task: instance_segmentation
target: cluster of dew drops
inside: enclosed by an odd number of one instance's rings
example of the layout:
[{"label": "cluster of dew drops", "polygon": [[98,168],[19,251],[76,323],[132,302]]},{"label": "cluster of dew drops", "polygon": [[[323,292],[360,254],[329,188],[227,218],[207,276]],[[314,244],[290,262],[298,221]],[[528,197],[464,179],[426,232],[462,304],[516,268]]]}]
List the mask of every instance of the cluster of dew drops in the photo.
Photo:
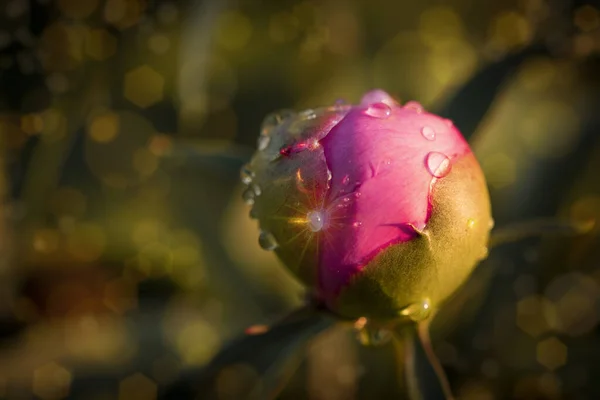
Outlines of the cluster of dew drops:
[{"label": "cluster of dew drops", "polygon": [[[297,114],[288,109],[268,116],[263,124],[263,128],[257,142],[257,149],[260,153],[268,148],[271,142],[270,130],[289,118],[296,118],[311,119],[316,117],[315,111],[310,109]],[[450,158],[443,153],[432,151],[426,155],[424,162],[426,168],[433,178],[442,178],[448,175],[451,170]],[[252,206],[256,198],[262,194],[262,188],[254,182],[255,174],[250,165],[246,163],[241,170],[241,181],[247,186],[243,192],[242,197],[246,204]],[[291,146],[285,146],[280,149],[274,161],[291,156],[302,151],[313,150],[319,147],[319,139],[313,138]],[[313,232],[318,232],[326,228],[326,213],[321,210],[313,210],[308,212],[305,219],[308,228]],[[363,112],[372,118],[387,119],[392,115],[392,107],[384,102],[374,102],[366,107]],[[269,232],[261,229],[258,242],[262,249],[271,251],[276,249],[278,245],[276,238]],[[420,128],[420,134],[425,140],[432,141],[436,140],[436,131],[431,126],[425,125]],[[409,101],[402,108],[411,110],[419,114],[424,112],[424,108],[419,102]],[[350,109],[343,100],[337,100],[334,107],[344,107]],[[254,208],[250,208],[250,218],[256,218]],[[353,222],[353,227],[361,227],[361,222]],[[452,121],[446,118],[445,122],[448,126],[452,126]],[[343,182],[347,181],[349,177],[345,176]],[[328,170],[328,178],[331,179],[331,174]]]}]

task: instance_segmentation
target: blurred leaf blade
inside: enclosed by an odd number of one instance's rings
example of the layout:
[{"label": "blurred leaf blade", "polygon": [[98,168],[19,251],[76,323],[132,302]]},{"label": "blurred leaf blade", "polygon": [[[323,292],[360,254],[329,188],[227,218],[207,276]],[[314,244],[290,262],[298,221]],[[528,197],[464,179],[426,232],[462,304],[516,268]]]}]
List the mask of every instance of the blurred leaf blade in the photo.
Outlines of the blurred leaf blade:
[{"label": "blurred leaf blade", "polygon": [[523,62],[533,56],[548,54],[546,48],[539,46],[531,46],[486,66],[477,73],[443,104],[434,108],[437,114],[451,119],[460,130],[466,139],[470,140],[504,86]]},{"label": "blurred leaf blade", "polygon": [[205,399],[221,398],[224,390],[230,398],[249,399],[271,399],[276,397],[299,364],[309,343],[320,333],[334,325],[335,321],[330,317],[309,309],[301,309],[279,323],[269,328],[260,326],[249,328],[246,334],[230,343],[201,371],[192,371],[167,389],[159,399],[163,400],[200,398]]}]

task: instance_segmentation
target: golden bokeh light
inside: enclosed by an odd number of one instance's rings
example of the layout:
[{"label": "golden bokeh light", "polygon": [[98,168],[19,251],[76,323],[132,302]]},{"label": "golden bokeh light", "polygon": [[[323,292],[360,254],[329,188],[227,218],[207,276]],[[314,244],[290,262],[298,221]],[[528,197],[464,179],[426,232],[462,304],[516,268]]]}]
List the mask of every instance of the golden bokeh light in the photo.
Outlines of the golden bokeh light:
[{"label": "golden bokeh light", "polygon": [[67,238],[67,249],[69,253],[75,260],[83,262],[91,262],[97,260],[102,254],[104,250],[106,242],[105,232],[98,226],[91,224],[77,224],[73,232],[72,231]]},{"label": "golden bokeh light", "polygon": [[565,365],[567,361],[567,357],[568,351],[567,346],[555,337],[551,337],[542,341],[537,344],[537,359],[540,364],[550,370],[554,370]]},{"label": "golden bokeh light", "polygon": [[492,45],[501,51],[508,51],[525,45],[530,42],[533,36],[532,28],[529,21],[520,13],[513,11],[507,11],[497,15],[489,28],[490,41]]},{"label": "golden bokeh light", "polygon": [[596,30],[600,27],[600,11],[591,4],[587,4],[580,7],[575,11],[574,20],[575,25],[580,29],[585,32],[590,32]]},{"label": "golden bokeh light", "polygon": [[137,24],[142,16],[147,4],[146,0],[107,0],[104,7],[104,18],[106,22],[111,24],[117,28],[122,30],[130,28]]},{"label": "golden bokeh light", "polygon": [[95,141],[102,143],[107,143],[113,140],[119,132],[119,118],[117,114],[113,112],[109,112],[94,117],[88,126],[88,135]]},{"label": "golden bokeh light", "polygon": [[67,398],[70,388],[72,378],[70,372],[57,363],[52,362],[34,370],[33,375],[33,393],[40,398],[44,400],[54,400]]},{"label": "golden bokeh light", "polygon": [[164,79],[162,75],[148,65],[144,65],[130,71],[125,75],[124,92],[124,96],[130,101],[141,108],[146,108],[162,100],[163,96],[164,83]]},{"label": "golden bokeh light", "polygon": [[217,34],[216,40],[221,46],[229,50],[236,50],[242,48],[247,44],[251,37],[253,29],[251,21],[246,16],[239,12],[234,11],[225,13],[219,18],[216,36]]},{"label": "golden bokeh light", "polygon": [[58,0],[57,3],[60,10],[66,17],[77,19],[83,19],[91,15],[95,10],[98,5],[99,1],[97,0]]},{"label": "golden bokeh light", "polygon": [[517,304],[517,308],[516,323],[518,327],[526,333],[533,337],[538,337],[552,329],[552,327],[547,316],[553,312],[552,307],[552,303],[547,299],[543,297],[534,295],[521,299]]},{"label": "golden bokeh light", "polygon": [[108,59],[116,54],[118,43],[116,37],[104,29],[96,28],[88,29],[85,39],[85,53],[91,58],[100,61]]},{"label": "golden bokeh light", "polygon": [[136,373],[122,380],[119,385],[119,400],[156,400],[158,391],[156,383],[142,373]]}]

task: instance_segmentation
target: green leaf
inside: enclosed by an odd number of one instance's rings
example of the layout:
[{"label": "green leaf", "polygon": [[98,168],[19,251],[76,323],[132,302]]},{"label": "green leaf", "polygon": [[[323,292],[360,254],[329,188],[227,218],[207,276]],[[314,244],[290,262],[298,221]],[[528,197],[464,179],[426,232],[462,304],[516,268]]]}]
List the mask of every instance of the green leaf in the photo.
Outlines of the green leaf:
[{"label": "green leaf", "polygon": [[315,336],[334,325],[335,321],[330,317],[308,308],[299,310],[289,317],[262,333],[244,335],[231,343],[222,350],[207,367],[200,371],[191,371],[168,388],[161,396],[160,400],[213,399],[227,398],[243,400],[256,399],[274,399],[295,371],[302,359],[306,348]]}]

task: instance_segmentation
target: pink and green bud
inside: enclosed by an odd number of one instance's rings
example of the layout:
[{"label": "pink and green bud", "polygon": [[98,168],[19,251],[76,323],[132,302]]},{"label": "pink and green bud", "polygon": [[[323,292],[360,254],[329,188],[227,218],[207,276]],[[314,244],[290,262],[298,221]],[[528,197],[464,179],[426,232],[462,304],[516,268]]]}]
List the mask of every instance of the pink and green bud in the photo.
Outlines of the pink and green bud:
[{"label": "pink and green bud", "polygon": [[243,197],[253,205],[251,215],[258,219],[261,231],[259,241],[263,248],[273,250],[290,270],[316,293],[317,297],[332,311],[349,318],[364,316],[384,319],[410,314],[416,305],[437,306],[462,284],[478,261],[485,256],[491,222],[489,199],[484,176],[466,141],[450,121],[426,112],[418,103],[410,102],[402,106],[383,91],[375,90],[366,94],[358,105],[341,104],[297,113],[285,112],[266,117],[258,142],[258,151],[242,172],[242,180],[248,185]]}]

